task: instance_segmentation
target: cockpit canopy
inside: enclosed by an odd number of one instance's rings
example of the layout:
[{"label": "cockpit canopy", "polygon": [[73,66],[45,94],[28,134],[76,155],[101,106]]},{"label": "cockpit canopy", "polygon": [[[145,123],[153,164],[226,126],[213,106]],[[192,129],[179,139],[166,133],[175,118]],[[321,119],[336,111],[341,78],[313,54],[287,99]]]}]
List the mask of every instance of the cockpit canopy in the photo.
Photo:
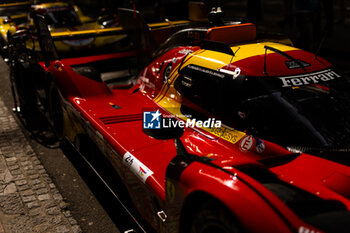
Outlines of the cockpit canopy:
[{"label": "cockpit canopy", "polygon": [[62,5],[56,5],[45,8],[41,8],[35,9],[35,6],[33,7],[36,12],[44,16],[46,20],[46,24],[50,27],[54,28],[73,27],[77,26],[82,25],[82,24],[77,13],[72,6],[68,5],[69,4],[66,4]]},{"label": "cockpit canopy", "polygon": [[259,77],[245,76],[240,74],[235,77],[234,73],[222,72],[194,65],[188,65],[179,72],[180,76],[175,83],[175,87],[183,96],[181,111],[185,114],[190,114],[198,118],[215,117],[222,120],[226,125],[253,135],[285,146],[330,147],[342,148],[349,147],[350,143],[350,82],[331,69],[301,75],[274,77]]}]

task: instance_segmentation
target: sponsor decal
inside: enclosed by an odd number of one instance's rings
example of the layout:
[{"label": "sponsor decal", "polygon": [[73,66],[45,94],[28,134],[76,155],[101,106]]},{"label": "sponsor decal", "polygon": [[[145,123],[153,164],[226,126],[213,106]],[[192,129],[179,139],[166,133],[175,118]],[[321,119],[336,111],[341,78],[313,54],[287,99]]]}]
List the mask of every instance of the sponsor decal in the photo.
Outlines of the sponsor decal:
[{"label": "sponsor decal", "polygon": [[94,40],[94,38],[88,38],[86,39],[67,40],[63,40],[63,44],[64,43],[70,46],[76,46],[74,47],[84,46],[89,44],[93,42]]},{"label": "sponsor decal", "polygon": [[190,88],[192,85],[192,78],[187,76],[183,76],[183,80],[181,82],[182,85],[188,88]]},{"label": "sponsor decal", "polygon": [[298,232],[299,233],[321,233],[317,230],[314,230],[307,227],[301,226],[300,225]]},{"label": "sponsor decal", "polygon": [[125,156],[125,154],[123,159],[127,166],[129,167],[133,164],[134,158],[131,154],[127,156]]},{"label": "sponsor decal", "polygon": [[259,139],[256,139],[255,147],[257,152],[260,153],[264,152],[265,148],[265,145],[263,141]]},{"label": "sponsor decal", "polygon": [[241,142],[240,147],[243,151],[247,151],[250,150],[253,144],[253,138],[252,136],[248,136],[244,138]]},{"label": "sponsor decal", "polygon": [[153,172],[135,157],[129,152],[126,152],[123,157],[124,164],[130,169],[132,173],[133,173],[144,183],[146,182],[147,178],[153,174]]},{"label": "sponsor decal", "polygon": [[[222,124],[223,123],[219,120],[214,119],[216,118],[209,118],[205,120],[198,120],[194,118],[189,119],[192,116],[176,115],[166,115],[162,116],[158,109],[157,111],[147,111],[143,112],[143,128],[146,129],[153,129],[174,128],[178,128],[176,127],[185,128],[192,127],[203,128],[201,127],[208,128],[220,128]],[[187,119],[185,120],[175,120],[174,121],[175,117],[177,117],[181,119]]]},{"label": "sponsor decal", "polygon": [[238,132],[238,131],[226,129],[224,129],[223,134],[222,132],[221,138],[234,144],[235,143],[239,140],[239,136],[240,136]]},{"label": "sponsor decal", "polygon": [[303,75],[287,76],[283,77],[279,77],[279,78],[282,82],[282,87],[287,87],[300,86],[312,84],[316,84],[322,82],[330,81],[340,77],[342,77],[330,69],[329,69],[318,72]]},{"label": "sponsor decal", "polygon": [[204,73],[210,75],[221,78],[225,78],[225,75],[220,72],[215,71],[213,70],[198,66],[192,65],[190,65],[186,66],[190,69]]},{"label": "sponsor decal", "polygon": [[143,176],[147,175],[147,172],[141,167],[139,167],[139,173],[142,177]]},{"label": "sponsor decal", "polygon": [[180,54],[188,54],[194,52],[191,50],[187,49],[183,49],[178,52]]}]

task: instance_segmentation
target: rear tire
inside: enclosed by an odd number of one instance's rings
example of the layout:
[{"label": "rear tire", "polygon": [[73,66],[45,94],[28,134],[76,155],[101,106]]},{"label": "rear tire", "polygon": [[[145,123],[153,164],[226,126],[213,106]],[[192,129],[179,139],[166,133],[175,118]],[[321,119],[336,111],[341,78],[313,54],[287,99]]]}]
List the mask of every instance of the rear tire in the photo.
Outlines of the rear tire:
[{"label": "rear tire", "polygon": [[16,65],[16,66],[11,69],[13,69],[12,71],[14,76],[15,88],[17,93],[20,106],[23,110],[35,108],[37,104],[37,99],[35,91],[35,86],[34,88],[30,74],[32,73],[27,71],[24,67],[20,65]]},{"label": "rear tire", "polygon": [[225,207],[220,203],[216,201],[208,201],[201,205],[195,213],[191,226],[191,233],[237,233],[241,232],[237,226],[236,221],[232,213]]},{"label": "rear tire", "polygon": [[49,89],[48,109],[49,111],[49,117],[55,133],[59,140],[62,141],[63,135],[63,121],[64,123],[63,117],[63,113],[61,97],[60,96],[59,91],[56,86],[52,82]]}]

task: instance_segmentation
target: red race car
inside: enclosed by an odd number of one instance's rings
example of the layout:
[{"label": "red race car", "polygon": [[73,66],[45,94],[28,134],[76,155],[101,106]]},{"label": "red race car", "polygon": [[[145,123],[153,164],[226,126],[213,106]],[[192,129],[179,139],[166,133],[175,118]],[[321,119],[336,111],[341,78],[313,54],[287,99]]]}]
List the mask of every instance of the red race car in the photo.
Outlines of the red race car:
[{"label": "red race car", "polygon": [[[39,37],[44,59],[28,56],[17,46],[17,60],[12,56],[13,79],[22,104],[41,102],[41,107],[47,111],[58,135],[70,142],[83,154],[92,143],[96,146],[117,172],[142,218],[157,232],[297,232],[301,233],[332,232],[350,232],[350,161],[348,157],[350,141],[350,83],[331,67],[329,62],[318,56],[291,46],[288,41],[277,38],[266,40],[257,35],[255,25],[249,23],[229,25],[222,25],[211,27],[190,27],[177,31],[155,50],[148,49],[153,43],[148,28],[137,11],[121,9],[119,13],[120,21],[137,50],[100,55],[61,59],[57,56],[50,35],[40,17],[38,19]],[[149,64],[136,75],[135,71],[146,62]],[[12,38],[17,41],[26,37]],[[152,61],[148,59],[152,52]]]}]

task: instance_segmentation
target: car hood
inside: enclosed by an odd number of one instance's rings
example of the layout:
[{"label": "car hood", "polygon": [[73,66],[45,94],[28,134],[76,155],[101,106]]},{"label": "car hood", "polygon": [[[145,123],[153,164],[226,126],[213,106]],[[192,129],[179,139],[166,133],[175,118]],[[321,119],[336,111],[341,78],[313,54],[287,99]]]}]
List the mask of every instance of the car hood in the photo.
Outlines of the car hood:
[{"label": "car hood", "polygon": [[328,199],[336,199],[343,202],[350,210],[350,170],[348,166],[315,156],[307,154],[302,154],[293,160],[287,163],[268,168],[282,180],[318,196]]},{"label": "car hood", "polygon": [[272,172],[281,181],[299,188],[319,197],[327,199],[336,199],[344,203],[350,210],[350,172],[348,159],[344,159],[345,153],[338,155],[330,153],[321,155],[312,155],[288,148],[288,149],[267,141],[248,135],[243,136],[237,143],[233,144],[221,139],[214,139],[208,140],[204,134],[199,134],[198,131],[191,134],[184,134],[183,141],[189,153],[195,154],[202,157],[210,158],[211,162],[225,169],[232,167],[239,169],[243,167],[259,167],[263,169],[267,172]]}]

